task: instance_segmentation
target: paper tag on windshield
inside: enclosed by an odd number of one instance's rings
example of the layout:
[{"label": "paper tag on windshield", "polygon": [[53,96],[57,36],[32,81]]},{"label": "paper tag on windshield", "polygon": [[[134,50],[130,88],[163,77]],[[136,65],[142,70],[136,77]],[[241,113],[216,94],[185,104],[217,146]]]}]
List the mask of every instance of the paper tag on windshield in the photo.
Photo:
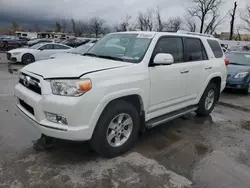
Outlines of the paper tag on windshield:
[{"label": "paper tag on windshield", "polygon": [[138,34],[137,38],[153,38],[154,35],[152,34]]},{"label": "paper tag on windshield", "polygon": [[250,55],[245,55],[246,58],[250,58]]}]

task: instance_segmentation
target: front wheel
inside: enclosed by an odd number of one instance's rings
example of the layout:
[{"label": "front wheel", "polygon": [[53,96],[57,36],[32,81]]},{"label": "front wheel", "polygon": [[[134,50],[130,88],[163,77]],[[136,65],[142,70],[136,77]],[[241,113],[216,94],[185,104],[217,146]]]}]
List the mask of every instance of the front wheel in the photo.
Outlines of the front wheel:
[{"label": "front wheel", "polygon": [[245,94],[250,94],[250,83],[249,81],[248,86],[244,91]]},{"label": "front wheel", "polygon": [[35,62],[35,57],[31,54],[24,54],[22,57],[22,61],[25,65]]},{"label": "front wheel", "polygon": [[210,114],[214,108],[216,101],[218,93],[218,90],[215,84],[214,83],[210,83],[207,87],[200,101],[198,106],[197,115],[203,116],[207,116],[210,115]]},{"label": "front wheel", "polygon": [[140,121],[139,114],[135,107],[131,104],[122,100],[118,100],[113,102],[106,107],[97,124],[90,143],[93,149],[105,157],[115,157],[125,153],[132,148],[138,138]]}]

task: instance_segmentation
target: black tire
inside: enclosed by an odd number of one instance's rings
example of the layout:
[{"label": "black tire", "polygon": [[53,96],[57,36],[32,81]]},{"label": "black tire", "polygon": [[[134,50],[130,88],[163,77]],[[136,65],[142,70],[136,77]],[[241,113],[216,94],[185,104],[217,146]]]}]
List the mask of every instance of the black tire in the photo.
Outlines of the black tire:
[{"label": "black tire", "polygon": [[246,95],[250,94],[250,81],[248,84],[248,88],[247,88],[243,91],[245,95],[246,93]]},{"label": "black tire", "polygon": [[[140,126],[140,119],[139,114],[135,107],[131,104],[123,100],[118,100],[113,102],[112,102],[107,106],[99,119],[90,142],[91,147],[97,152],[103,156],[109,158],[115,157],[123,154],[130,150],[134,145],[136,142],[138,138]],[[114,147],[110,145],[107,139],[107,133],[110,122],[118,115],[122,113],[125,113],[129,115],[132,119],[133,125],[132,131],[126,142],[120,146]]]},{"label": "black tire", "polygon": [[[216,86],[217,85],[213,83],[209,83],[209,84],[203,94],[198,105],[198,110],[196,111],[197,115],[205,117],[210,115],[210,114],[213,110],[216,102],[217,100],[218,92],[219,92]],[[206,107],[206,99],[210,91],[213,91],[214,93],[214,99],[212,103],[211,102],[211,107],[207,108]]]},{"label": "black tire", "polygon": [[22,63],[26,65],[31,63],[35,62],[35,58],[32,54],[26,53],[28,54],[24,54],[22,57]]}]

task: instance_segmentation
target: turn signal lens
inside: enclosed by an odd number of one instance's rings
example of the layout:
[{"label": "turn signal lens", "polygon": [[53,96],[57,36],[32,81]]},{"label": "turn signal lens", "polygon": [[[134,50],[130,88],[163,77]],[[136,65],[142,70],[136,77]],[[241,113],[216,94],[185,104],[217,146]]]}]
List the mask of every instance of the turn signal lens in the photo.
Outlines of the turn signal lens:
[{"label": "turn signal lens", "polygon": [[76,84],[78,84],[78,90],[82,92],[86,92],[90,90],[91,90],[92,86],[91,80],[87,79],[89,80],[86,80],[82,81]]}]

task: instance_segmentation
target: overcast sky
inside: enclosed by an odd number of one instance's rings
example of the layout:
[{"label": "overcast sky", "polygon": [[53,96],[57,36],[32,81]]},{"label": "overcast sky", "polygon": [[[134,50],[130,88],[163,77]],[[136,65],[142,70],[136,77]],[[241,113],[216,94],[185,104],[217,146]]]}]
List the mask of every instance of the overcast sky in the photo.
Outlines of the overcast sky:
[{"label": "overcast sky", "polygon": [[[43,23],[43,21],[54,20],[62,18],[88,19],[95,16],[98,16],[106,20],[107,23],[111,25],[119,21],[123,17],[127,14],[132,16],[134,19],[136,16],[138,11],[142,11],[151,8],[155,8],[159,6],[161,10],[164,21],[169,17],[173,17],[178,16],[185,17],[186,12],[186,8],[192,4],[189,3],[193,0],[0,0],[0,23],[8,23],[15,21],[22,23],[34,23],[34,21],[37,23]],[[220,10],[221,16],[226,14],[230,8],[232,8],[233,4],[235,0],[224,0],[225,3],[222,5]],[[250,0],[237,0],[239,6],[238,11],[243,10],[246,5],[248,1],[250,6]],[[219,28],[220,31],[226,30],[225,31],[229,30],[229,21],[225,21],[224,25]],[[238,25],[240,23],[240,19],[238,17],[237,21]]]}]

